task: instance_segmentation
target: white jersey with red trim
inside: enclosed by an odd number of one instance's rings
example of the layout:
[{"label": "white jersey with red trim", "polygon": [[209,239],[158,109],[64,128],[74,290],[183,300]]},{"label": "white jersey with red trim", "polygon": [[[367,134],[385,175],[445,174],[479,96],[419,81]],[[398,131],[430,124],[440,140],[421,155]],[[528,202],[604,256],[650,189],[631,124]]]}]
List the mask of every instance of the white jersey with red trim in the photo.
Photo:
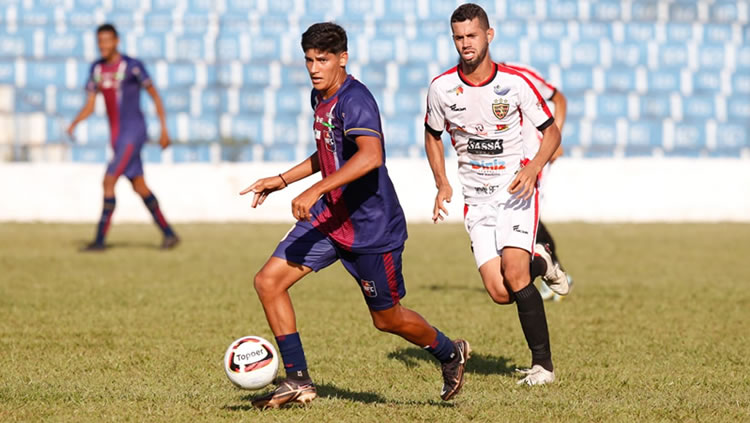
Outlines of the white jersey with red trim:
[{"label": "white jersey with red trim", "polygon": [[539,130],[546,129],[554,120],[544,99],[531,82],[522,74],[510,68],[493,63],[493,72],[487,80],[477,85],[471,83],[464,77],[459,65],[434,78],[430,86],[427,99],[427,113],[425,119],[425,128],[438,138],[444,129],[450,133],[452,143],[458,155],[459,179],[463,187],[463,195],[467,204],[477,204],[492,200],[494,194],[509,184],[520,167],[524,156],[522,124],[529,122]]},{"label": "white jersey with red trim", "polygon": [[[522,74],[531,82],[543,98],[548,102],[552,98],[557,91],[556,87],[545,80],[541,74],[535,68],[526,65],[511,63],[500,63],[504,66],[513,69]],[[531,125],[524,125],[522,132],[524,140],[524,149],[525,157],[532,159],[537,153],[541,145],[542,134],[536,128]],[[548,103],[551,112],[554,114],[554,103]]]}]

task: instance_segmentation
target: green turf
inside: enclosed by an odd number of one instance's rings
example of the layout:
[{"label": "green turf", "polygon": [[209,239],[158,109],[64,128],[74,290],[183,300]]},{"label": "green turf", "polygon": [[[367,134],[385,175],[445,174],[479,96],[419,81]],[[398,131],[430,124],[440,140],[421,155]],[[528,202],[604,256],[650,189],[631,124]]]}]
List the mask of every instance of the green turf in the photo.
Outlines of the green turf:
[{"label": "green turf", "polygon": [[440,372],[428,354],[391,335],[373,329],[358,288],[339,264],[311,276],[292,289],[302,338],[320,396],[310,407],[262,412],[250,408],[252,393],[234,388],[225,377],[220,361],[230,341],[247,333],[271,337],[250,281],[290,225],[178,225],[185,242],[175,252],[158,251],[160,238],[154,226],[114,225],[111,236],[112,249],[99,255],[76,252],[93,232],[93,225],[1,224],[0,229],[0,421],[329,421],[333,422],[488,421],[750,421],[750,369],[746,357],[750,343],[750,260],[750,225],[614,225],[550,224],[566,266],[576,279],[576,290],[562,303],[547,303],[558,384],[533,388],[516,386],[512,368],[528,364],[529,357],[513,306],[495,306],[483,290],[460,225],[412,225],[404,259],[408,294],[404,302],[452,337],[465,337],[476,351],[467,368],[467,382],[461,395],[449,404],[439,401]]}]

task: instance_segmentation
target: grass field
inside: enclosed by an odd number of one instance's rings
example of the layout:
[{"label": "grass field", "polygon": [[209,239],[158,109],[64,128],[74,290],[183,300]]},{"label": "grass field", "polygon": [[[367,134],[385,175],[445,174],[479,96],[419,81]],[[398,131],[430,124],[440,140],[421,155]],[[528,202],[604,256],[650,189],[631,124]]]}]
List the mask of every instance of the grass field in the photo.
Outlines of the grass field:
[{"label": "grass field", "polygon": [[368,422],[449,421],[750,421],[750,283],[750,225],[618,225],[550,224],[566,267],[576,279],[576,289],[566,301],[547,304],[558,384],[533,388],[515,386],[514,366],[527,366],[529,358],[514,306],[495,306],[483,291],[467,245],[467,237],[460,225],[412,225],[404,258],[408,294],[404,302],[452,337],[465,337],[476,352],[467,367],[467,381],[462,394],[449,404],[439,400],[440,369],[425,352],[372,327],[358,287],[338,264],[310,277],[291,289],[310,369],[321,396],[309,407],[260,412],[249,407],[253,392],[237,390],[226,379],[220,361],[230,341],[247,333],[272,338],[250,280],[290,225],[179,225],[184,242],[175,252],[158,251],[158,230],[148,225],[115,225],[111,235],[112,249],[102,254],[83,254],[76,251],[93,233],[93,225],[0,224],[0,421],[294,421]]}]

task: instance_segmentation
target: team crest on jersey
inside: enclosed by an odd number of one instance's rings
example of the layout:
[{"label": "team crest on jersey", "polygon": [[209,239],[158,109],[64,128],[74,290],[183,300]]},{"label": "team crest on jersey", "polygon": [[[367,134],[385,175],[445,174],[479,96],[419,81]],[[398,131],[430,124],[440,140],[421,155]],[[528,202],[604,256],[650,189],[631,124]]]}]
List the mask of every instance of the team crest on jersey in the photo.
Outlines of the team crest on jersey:
[{"label": "team crest on jersey", "polygon": [[377,293],[375,283],[374,281],[370,281],[366,280],[362,279],[364,280],[361,280],[361,284],[364,294],[368,297],[372,298],[377,297]]},{"label": "team crest on jersey", "polygon": [[325,144],[327,149],[331,152],[336,152],[336,146],[335,141],[332,136],[330,131],[325,131],[323,134]]},{"label": "team crest on jersey", "polygon": [[495,99],[492,106],[493,114],[499,119],[503,119],[507,114],[509,110],[509,104],[506,100],[502,99]]}]

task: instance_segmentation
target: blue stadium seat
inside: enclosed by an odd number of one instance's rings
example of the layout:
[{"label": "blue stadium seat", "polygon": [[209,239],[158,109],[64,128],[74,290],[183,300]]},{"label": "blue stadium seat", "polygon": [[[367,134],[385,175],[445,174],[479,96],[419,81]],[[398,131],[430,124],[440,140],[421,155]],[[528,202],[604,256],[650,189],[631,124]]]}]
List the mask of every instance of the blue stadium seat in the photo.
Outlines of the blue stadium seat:
[{"label": "blue stadium seat", "polygon": [[383,38],[393,38],[403,36],[405,32],[405,28],[407,24],[406,20],[390,19],[384,19],[380,18],[375,23],[375,36]]},{"label": "blue stadium seat", "polygon": [[673,68],[687,68],[689,59],[688,46],[683,43],[666,43],[659,46],[658,61],[659,70]]},{"label": "blue stadium seat", "polygon": [[711,43],[727,43],[733,41],[733,31],[731,26],[724,24],[719,24],[710,23],[703,25],[703,41]]},{"label": "blue stadium seat", "polygon": [[369,41],[369,63],[382,63],[396,60],[397,54],[397,48],[395,39],[393,38],[375,37]]},{"label": "blue stadium seat", "polygon": [[583,95],[580,95],[574,92],[570,92],[566,89],[562,90],[566,93],[567,103],[567,118],[565,126],[566,128],[571,120],[584,117],[586,112],[585,99]]},{"label": "blue stadium seat", "polygon": [[14,103],[14,109],[16,113],[22,113],[41,112],[45,111],[46,105],[46,94],[44,88],[18,88],[15,90]]},{"label": "blue stadium seat", "polygon": [[629,42],[646,43],[655,39],[656,35],[656,32],[654,24],[650,22],[644,22],[634,21],[632,22],[628,22],[624,24],[625,37],[625,41]]},{"label": "blue stadium seat", "polygon": [[70,28],[77,30],[85,30],[93,32],[98,24],[96,9],[78,9],[74,8],[74,9],[66,11],[65,17],[66,25]]},{"label": "blue stadium seat", "polygon": [[[363,19],[354,17],[342,16],[336,19],[336,23],[340,25],[345,29],[350,40],[363,35],[366,35],[367,23]],[[303,31],[308,27],[303,28],[300,24],[300,30]]]},{"label": "blue stadium seat", "polygon": [[649,92],[669,92],[680,91],[681,81],[680,70],[658,70],[648,73],[648,88]]},{"label": "blue stadium seat", "polygon": [[188,120],[188,139],[185,141],[193,142],[197,141],[206,142],[216,142],[219,138],[219,130],[218,125],[219,121],[218,116],[203,115],[199,116],[191,116]]},{"label": "blue stadium seat", "polygon": [[166,51],[165,40],[162,35],[152,34],[145,34],[136,38],[136,49],[138,58],[143,60],[154,59],[160,59],[164,58]]},{"label": "blue stadium seat", "polygon": [[[6,59],[1,61],[0,62],[0,84],[6,84],[11,85],[15,84],[16,76],[16,70],[15,63]],[[0,41],[0,45],[3,43]]]},{"label": "blue stadium seat", "polygon": [[598,118],[591,123],[591,145],[615,145],[618,137],[616,125],[616,121],[613,119],[602,119]]},{"label": "blue stadium seat", "polygon": [[[103,116],[90,116],[85,122],[87,145],[109,145],[111,140],[110,126],[107,118]],[[78,136],[81,130],[79,126],[76,130],[77,139],[82,138]]]},{"label": "blue stadium seat", "polygon": [[[148,136],[148,140],[155,141],[159,139],[161,132],[161,124],[155,114],[146,114],[146,123]],[[177,127],[177,122],[178,118],[176,114],[167,112],[167,129],[173,141],[177,141],[178,134]]]},{"label": "blue stadium seat", "polygon": [[142,160],[146,163],[161,163],[162,154],[162,150],[161,146],[157,143],[147,143],[143,146],[142,151]]},{"label": "blue stadium seat", "polygon": [[174,164],[175,163],[210,162],[211,159],[210,154],[210,149],[209,145],[203,144],[187,144],[175,143],[171,146]]},{"label": "blue stadium seat", "polygon": [[107,148],[108,148],[106,144],[96,144],[92,145],[73,145],[71,149],[72,162],[83,163],[106,163]]},{"label": "blue stadium seat", "polygon": [[125,11],[130,12],[134,11],[139,10],[141,2],[137,0],[111,0],[112,10],[117,11]]},{"label": "blue stadium seat", "polygon": [[632,3],[631,8],[631,16],[632,20],[637,21],[652,22],[657,20],[658,16],[658,11],[659,3],[651,0],[637,0]]},{"label": "blue stadium seat", "polygon": [[536,68],[545,67],[551,64],[558,64],[560,61],[560,43],[555,41],[544,41],[540,40],[534,43],[531,47],[530,64]]},{"label": "blue stadium seat", "polygon": [[507,12],[506,19],[511,20],[518,20],[522,21],[535,19],[540,17],[540,12],[537,8],[537,3],[528,1],[513,1],[507,3]]},{"label": "blue stadium seat", "polygon": [[661,94],[647,94],[649,95],[639,97],[640,107],[640,116],[645,118],[658,119],[664,119],[672,116],[672,108],[669,96]]},{"label": "blue stadium seat", "polygon": [[616,146],[613,144],[593,144],[584,150],[583,155],[584,158],[591,159],[610,158],[614,157]]},{"label": "blue stadium seat", "polygon": [[739,120],[735,121],[721,122],[717,123],[717,149],[738,149],[750,147],[750,123],[746,120]]},{"label": "blue stadium seat", "polygon": [[699,94],[720,92],[722,83],[720,73],[713,71],[698,71],[692,74],[693,84],[693,92]]},{"label": "blue stadium seat", "polygon": [[[122,35],[124,35],[136,27],[135,17],[132,11],[127,12],[125,11],[114,11],[107,14],[105,18],[105,21],[112,24],[117,28],[119,33]],[[92,32],[96,28],[91,28]],[[122,36],[121,37],[122,42]]]},{"label": "blue stadium seat", "polygon": [[0,58],[15,59],[16,57],[29,56],[33,55],[33,32],[29,31],[25,31],[22,35],[21,33],[15,34],[0,34]]},{"label": "blue stadium seat", "polygon": [[[737,1],[722,1],[709,5],[709,18],[711,22],[718,22],[730,24],[738,21],[739,17],[739,6]],[[748,4],[746,1],[745,3],[746,7]]]},{"label": "blue stadium seat", "polygon": [[618,67],[608,70],[604,75],[604,87],[606,91],[619,92],[628,92],[636,90],[636,75],[634,69]]},{"label": "blue stadium seat", "polygon": [[225,144],[221,146],[221,160],[227,162],[246,162],[254,160],[254,149],[252,145],[238,144]]},{"label": "blue stadium seat", "polygon": [[[154,11],[170,12],[183,5],[186,4],[186,0],[151,0],[151,10]],[[228,3],[232,3],[234,0],[227,0]]]},{"label": "blue stadium seat", "polygon": [[599,42],[577,42],[572,43],[571,60],[571,65],[592,66],[598,65],[601,62]]},{"label": "blue stadium seat", "polygon": [[559,40],[570,36],[569,31],[570,27],[566,21],[558,21],[549,20],[537,24],[538,30],[539,39],[548,40]]},{"label": "blue stadium seat", "polygon": [[737,68],[745,71],[750,70],[750,45],[743,45],[745,46],[738,47],[736,51],[736,64]]},{"label": "blue stadium seat", "polygon": [[304,15],[308,17],[315,17],[321,20],[335,18],[338,16],[333,12],[338,12],[332,7],[332,3],[323,1],[316,0],[304,0]]},{"label": "blue stadium seat", "polygon": [[[276,115],[271,124],[272,126],[270,129],[272,134],[273,144],[286,143],[298,144],[299,127],[298,126],[298,113],[293,114],[280,114]],[[305,132],[311,132],[309,129]]]},{"label": "blue stadium seat", "polygon": [[723,69],[726,62],[726,53],[724,44],[709,44],[703,43],[698,48],[698,67],[701,69],[709,69],[719,71]]},{"label": "blue stadium seat", "polygon": [[76,115],[83,107],[86,100],[86,95],[82,89],[58,89],[57,91],[55,100],[57,113],[63,115]]},{"label": "blue stadium seat", "polygon": [[706,133],[705,124],[702,122],[698,123],[690,122],[676,122],[674,125],[674,138],[673,143],[675,149],[703,149],[706,145]]},{"label": "blue stadium seat", "polygon": [[[202,13],[204,14],[214,12],[216,8],[216,0],[187,0],[187,4],[186,13],[195,13],[199,14]],[[282,2],[280,0],[276,2]],[[291,8],[287,10],[292,10]]]},{"label": "blue stadium seat", "polygon": [[295,144],[285,143],[276,143],[264,147],[263,156],[263,160],[267,161],[294,162],[297,161],[296,153],[297,147]]},{"label": "blue stadium seat", "polygon": [[654,147],[649,146],[645,145],[626,145],[624,149],[624,156],[628,158],[643,157],[652,157],[654,154]]},{"label": "blue stadium seat", "polygon": [[408,16],[417,16],[419,11],[418,0],[384,0],[385,6],[384,17],[389,17],[394,18]]},{"label": "blue stadium seat", "polygon": [[737,95],[730,97],[727,101],[727,109],[728,115],[730,119],[736,119],[741,120],[750,121],[750,97],[744,96]]},{"label": "blue stadium seat", "polygon": [[68,32],[63,34],[53,33],[48,33],[45,42],[45,58],[57,58],[84,57],[84,37],[92,35],[84,33]]},{"label": "blue stadium seat", "polygon": [[591,3],[590,12],[590,18],[596,20],[606,22],[618,21],[622,19],[622,9],[623,7],[620,1],[612,0],[600,1],[602,0]]},{"label": "blue stadium seat", "polygon": [[383,124],[383,128],[385,135],[386,150],[389,150],[391,146],[409,146],[417,144],[417,134],[416,119],[408,116],[403,117],[391,117],[384,120]]},{"label": "blue stadium seat", "polygon": [[297,115],[305,111],[310,110],[309,94],[306,89],[295,87],[283,87],[278,91],[276,93],[276,112],[279,113],[291,115]]},{"label": "blue stadium seat", "polygon": [[693,95],[689,96],[683,97],[682,103],[683,113],[683,118],[687,120],[695,120],[706,119],[713,116],[717,107],[715,97],[712,95]]},{"label": "blue stadium seat", "polygon": [[662,120],[657,120],[644,119],[637,121],[629,122],[628,129],[628,136],[626,142],[627,146],[639,146],[652,148],[657,147],[662,147],[663,143],[662,134]]},{"label": "blue stadium seat", "polygon": [[497,62],[520,62],[521,56],[520,46],[518,42],[511,42],[505,43],[495,42],[490,44],[490,53],[493,60]]},{"label": "blue stadium seat", "polygon": [[677,2],[668,5],[669,11],[669,18],[671,21],[688,22],[695,22],[699,20],[698,9],[697,2],[693,3]]},{"label": "blue stadium seat", "polygon": [[[190,91],[183,88],[172,88],[160,90],[160,95],[165,109],[171,113],[186,113],[190,111],[191,96]],[[152,100],[147,96],[142,96],[141,101],[142,107],[150,112],[155,111]]]},{"label": "blue stadium seat", "polygon": [[182,35],[184,36],[175,37],[175,45],[174,56],[176,60],[182,60],[197,61],[202,60],[206,57],[205,40],[203,36],[193,35]]},{"label": "blue stadium seat", "polygon": [[593,68],[583,66],[581,67],[572,67],[562,72],[562,81],[561,88],[567,97],[572,97],[566,93],[582,92],[593,88]]},{"label": "blue stadium seat", "polygon": [[167,70],[168,84],[171,87],[188,87],[193,85],[196,79],[196,69],[194,64],[189,62],[173,62],[168,64]]},{"label": "blue stadium seat", "polygon": [[[746,95],[750,95],[750,73],[735,73],[732,77],[731,81],[732,93],[735,95],[741,94]],[[0,75],[2,74],[2,66],[0,63]],[[3,78],[0,76],[0,82]]]},{"label": "blue stadium seat", "polygon": [[684,22],[668,22],[665,24],[666,38],[667,42],[683,43],[690,41],[694,39],[694,27],[692,23]]},{"label": "blue stadium seat", "polygon": [[[493,0],[477,0],[472,2],[479,5],[486,11],[486,13],[491,20],[493,15],[494,16],[498,14],[497,3]],[[448,18],[452,12],[447,15],[442,18]],[[460,4],[464,2],[459,1]]]},{"label": "blue stadium seat", "polygon": [[524,21],[518,21],[508,20],[503,22],[495,27],[495,36],[494,43],[501,44],[509,44],[528,35],[528,29]]},{"label": "blue stadium seat", "polygon": [[[66,78],[66,64],[62,61],[27,61],[26,66],[27,74],[26,79],[27,86],[32,87],[45,87],[48,85],[65,86]],[[82,86],[85,80],[81,80]]]},{"label": "blue stadium seat", "polygon": [[426,92],[424,96],[417,87],[417,89],[401,88],[394,93],[394,111],[395,115],[400,117],[421,115],[423,117],[425,112],[426,102]]},{"label": "blue stadium seat", "polygon": [[[241,68],[242,74],[242,86],[264,87],[268,86],[271,82],[270,67],[265,64],[243,64]],[[216,72],[220,72],[218,68]]]},{"label": "blue stadium seat", "polygon": [[259,61],[269,61],[278,60],[280,55],[281,43],[277,37],[268,37],[264,35],[262,36],[251,37],[250,55],[253,62],[256,63]]},{"label": "blue stadium seat", "polygon": [[633,42],[621,44],[612,44],[612,68],[625,67],[634,67],[647,64],[648,58],[648,52],[645,44]]},{"label": "blue stadium seat", "polygon": [[581,23],[579,31],[581,41],[588,41],[597,42],[603,39],[612,39],[612,25],[608,22],[590,22]]},{"label": "blue stadium seat", "polygon": [[407,61],[411,63],[428,63],[437,59],[437,46],[435,38],[420,37],[415,39],[409,40],[407,43]]},{"label": "blue stadium seat", "polygon": [[388,84],[386,68],[380,64],[371,64],[367,65],[362,65],[361,69],[361,73],[358,79],[362,81],[366,85],[373,88],[376,87],[380,88],[384,87]]},{"label": "blue stadium seat", "polygon": [[185,13],[182,18],[183,26],[183,30],[185,34],[198,35],[205,35],[207,29],[210,23],[210,15],[205,12],[193,12],[189,13]]},{"label": "blue stadium seat", "polygon": [[[282,66],[281,77],[281,86],[286,87],[294,86],[303,87],[311,87],[311,83],[309,73],[308,73],[304,64],[296,63],[295,64],[285,65]],[[263,76],[262,71],[257,71],[259,72],[256,78],[260,79]],[[270,78],[270,72],[267,77]]]},{"label": "blue stadium seat", "polygon": [[564,148],[572,147],[581,145],[580,134],[580,127],[581,123],[580,119],[568,119],[563,128],[561,141]]},{"label": "blue stadium seat", "polygon": [[611,118],[626,117],[628,114],[628,98],[626,94],[615,94],[609,93],[605,95],[596,96],[597,108],[596,114],[597,118]]},{"label": "blue stadium seat", "polygon": [[244,89],[244,88],[239,91],[239,113],[265,113],[265,95],[263,90],[255,89]]},{"label": "blue stadium seat", "polygon": [[17,11],[17,20],[19,27],[54,27],[55,19],[55,10],[46,8],[34,8],[30,9],[24,8],[19,8]]},{"label": "blue stadium seat", "polygon": [[350,18],[354,18],[356,17],[363,18],[367,16],[371,16],[376,8],[375,3],[377,3],[377,0],[365,0],[351,1],[352,0],[343,2],[344,8],[343,12],[343,16]]},{"label": "blue stadium seat", "polygon": [[73,5],[72,10],[94,10],[102,7],[101,0],[73,0]]},{"label": "blue stadium seat", "polygon": [[411,63],[411,64],[399,66],[399,87],[428,88],[434,76],[430,74],[428,66],[426,63]]},{"label": "blue stadium seat", "polygon": [[236,34],[232,33],[227,33],[221,32],[216,41],[216,57],[219,62],[225,61],[238,60],[241,58],[241,54],[240,41]]},{"label": "blue stadium seat", "polygon": [[252,142],[257,144],[263,142],[263,115],[259,114],[241,114],[230,118],[229,134],[224,134],[224,136],[236,140]]},{"label": "blue stadium seat", "polygon": [[[431,0],[429,3],[428,12],[430,17],[440,19],[447,22],[447,21],[457,6],[456,0]],[[487,11],[489,17],[491,15],[489,11]]]},{"label": "blue stadium seat", "polygon": [[555,20],[576,20],[579,16],[578,0],[557,0],[545,2],[547,8],[546,15],[548,19]]}]

